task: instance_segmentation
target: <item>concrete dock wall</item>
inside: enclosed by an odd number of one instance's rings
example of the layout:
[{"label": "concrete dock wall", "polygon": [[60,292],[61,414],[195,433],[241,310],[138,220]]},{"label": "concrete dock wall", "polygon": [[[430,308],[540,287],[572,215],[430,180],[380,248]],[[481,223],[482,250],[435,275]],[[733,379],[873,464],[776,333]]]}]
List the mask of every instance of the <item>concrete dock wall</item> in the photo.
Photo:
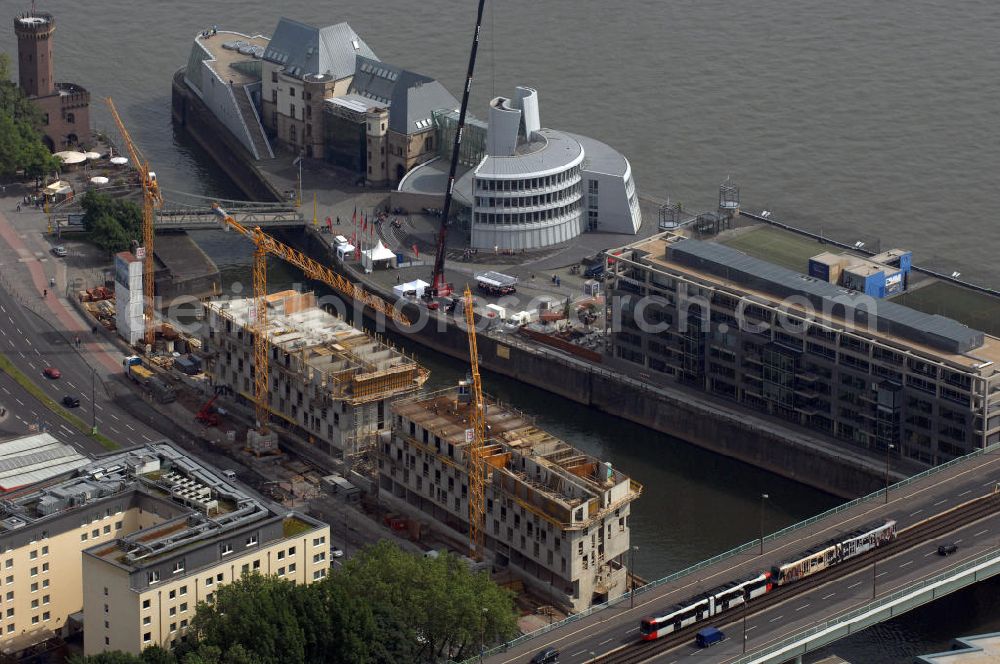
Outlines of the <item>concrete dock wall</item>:
[{"label": "concrete dock wall", "polygon": [[285,200],[253,164],[254,159],[247,150],[212,113],[205,104],[183,81],[184,68],[174,74],[172,85],[172,115],[175,126],[183,128],[192,139],[211,156],[250,201],[281,201]]}]

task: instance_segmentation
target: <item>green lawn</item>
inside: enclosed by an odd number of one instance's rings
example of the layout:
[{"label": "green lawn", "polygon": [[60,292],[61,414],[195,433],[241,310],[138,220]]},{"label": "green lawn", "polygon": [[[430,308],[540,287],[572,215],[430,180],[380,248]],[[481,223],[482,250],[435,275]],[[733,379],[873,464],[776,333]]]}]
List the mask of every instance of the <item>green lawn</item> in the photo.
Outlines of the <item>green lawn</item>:
[{"label": "green lawn", "polygon": [[995,336],[1000,336],[1000,298],[977,292],[944,281],[937,281],[926,286],[896,297],[892,301],[927,313],[943,315],[959,321],[971,327]]},{"label": "green lawn", "polygon": [[722,243],[750,255],[802,273],[808,273],[808,259],[825,251],[840,252],[840,248],[827,246],[809,238],[776,228],[767,226],[760,226],[724,241]]}]

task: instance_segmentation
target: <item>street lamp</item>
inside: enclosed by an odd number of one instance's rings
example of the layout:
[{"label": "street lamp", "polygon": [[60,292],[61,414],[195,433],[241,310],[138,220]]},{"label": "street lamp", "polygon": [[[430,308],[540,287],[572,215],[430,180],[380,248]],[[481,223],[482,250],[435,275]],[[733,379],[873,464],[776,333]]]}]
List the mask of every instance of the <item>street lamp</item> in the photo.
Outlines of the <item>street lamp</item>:
[{"label": "street lamp", "polygon": [[889,473],[890,451],[894,449],[894,444],[887,444],[886,449],[885,477],[885,504],[888,504],[889,490]]},{"label": "street lamp", "polygon": [[765,501],[770,497],[767,493],[761,494],[760,515],[760,554],[763,555],[764,551],[764,515]]},{"label": "street lamp", "polygon": [[96,372],[92,367],[92,392],[91,399],[92,421],[92,427],[91,434],[96,436],[97,432],[96,411],[97,410],[96,403],[96,399],[95,376]]},{"label": "street lamp", "polygon": [[635,576],[635,558],[636,554],[639,549],[639,545],[633,545],[631,551],[631,559],[630,568],[631,584],[630,605],[630,609],[634,607],[634,598],[636,589]]},{"label": "street lamp", "polygon": [[744,600],[744,607],[742,625],[743,623],[743,654],[747,653],[746,652],[747,640],[748,639],[747,632],[747,625],[746,627],[747,620],[749,597]]},{"label": "street lamp", "polygon": [[481,625],[481,627],[480,657],[479,658],[481,664],[483,662],[485,646],[485,631],[488,611],[489,611],[488,607],[483,607],[482,609],[483,619]]}]

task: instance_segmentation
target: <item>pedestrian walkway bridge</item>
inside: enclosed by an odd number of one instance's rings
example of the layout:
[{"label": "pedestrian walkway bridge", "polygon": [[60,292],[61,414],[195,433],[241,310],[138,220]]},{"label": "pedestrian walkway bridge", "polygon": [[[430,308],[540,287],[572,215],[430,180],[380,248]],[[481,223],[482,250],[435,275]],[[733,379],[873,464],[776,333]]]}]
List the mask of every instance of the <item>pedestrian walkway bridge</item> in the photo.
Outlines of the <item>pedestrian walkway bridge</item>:
[{"label": "pedestrian walkway bridge", "polygon": [[[180,231],[214,229],[221,228],[217,217],[212,210],[212,204],[217,203],[242,224],[249,227],[259,226],[263,229],[288,228],[302,228],[306,223],[303,213],[291,202],[255,202],[213,198],[165,189],[161,189],[164,199],[164,205],[156,211],[155,227],[157,231],[175,230]],[[65,233],[81,228],[83,210],[81,206],[82,197],[77,197],[52,207],[52,222]],[[104,188],[96,190],[116,198],[130,197],[138,203],[136,196],[140,191],[134,186]]]}]

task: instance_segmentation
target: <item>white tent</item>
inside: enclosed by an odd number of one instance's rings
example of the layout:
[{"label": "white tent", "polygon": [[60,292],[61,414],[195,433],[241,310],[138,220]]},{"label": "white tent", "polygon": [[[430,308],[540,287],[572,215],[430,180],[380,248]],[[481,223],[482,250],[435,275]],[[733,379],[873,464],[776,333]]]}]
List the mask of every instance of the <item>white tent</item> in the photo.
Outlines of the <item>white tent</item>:
[{"label": "white tent", "polygon": [[380,240],[374,248],[362,251],[362,263],[366,272],[371,272],[376,263],[384,263],[387,268],[395,267],[396,255],[393,251],[387,248]]},{"label": "white tent", "polygon": [[70,150],[71,151],[62,151],[54,153],[53,155],[61,160],[63,164],[70,165],[81,163],[87,160],[87,158],[84,153]]},{"label": "white tent", "polygon": [[424,289],[428,288],[430,284],[420,279],[416,279],[416,280],[400,284],[393,287],[393,291],[396,298],[402,298],[408,293],[415,293],[416,297],[422,296],[424,292]]}]

